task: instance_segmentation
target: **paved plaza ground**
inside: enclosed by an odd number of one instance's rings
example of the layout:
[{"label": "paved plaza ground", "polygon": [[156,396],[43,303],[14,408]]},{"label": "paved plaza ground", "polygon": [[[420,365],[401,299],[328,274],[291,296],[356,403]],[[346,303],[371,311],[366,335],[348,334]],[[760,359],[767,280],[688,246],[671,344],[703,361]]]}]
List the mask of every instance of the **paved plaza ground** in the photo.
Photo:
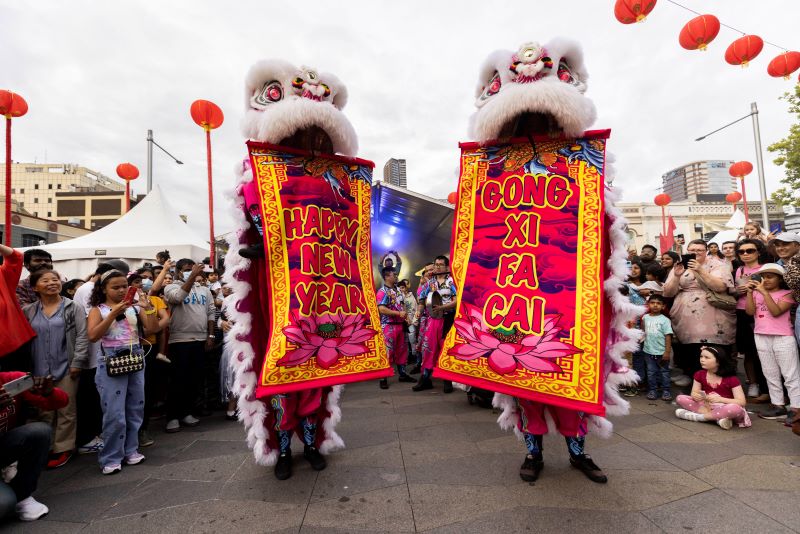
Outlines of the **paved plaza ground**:
[{"label": "paved plaza ground", "polygon": [[[672,404],[635,398],[630,417],[614,418],[615,432],[609,441],[589,437],[587,449],[610,476],[608,485],[596,485],[569,466],[563,439],[545,438],[545,470],[535,485],[522,482],[517,474],[525,451],[513,434],[499,430],[494,412],[469,405],[462,391],[444,396],[437,380],[437,390],[417,393],[393,380],[388,391],[380,390],[376,382],[348,386],[343,397],[343,421],[338,428],[348,448],[331,456],[327,470],[314,473],[300,455],[302,447],[295,443],[295,475],[285,483],[275,480],[271,468],[257,467],[243,441],[242,425],[224,420],[220,413],[202,420],[201,426],[174,434],[154,433],[158,443],[144,450],[148,461],[114,476],[102,476],[93,457],[82,456],[61,469],[44,473],[37,496],[51,508],[47,518],[34,523],[5,522],[0,527],[1,532],[195,533],[212,532],[455,532],[711,532],[716,533],[793,532],[800,528],[800,466],[800,440],[779,423],[753,418],[753,428],[725,431],[714,425],[676,420]],[[154,431],[164,421],[154,421]]]}]

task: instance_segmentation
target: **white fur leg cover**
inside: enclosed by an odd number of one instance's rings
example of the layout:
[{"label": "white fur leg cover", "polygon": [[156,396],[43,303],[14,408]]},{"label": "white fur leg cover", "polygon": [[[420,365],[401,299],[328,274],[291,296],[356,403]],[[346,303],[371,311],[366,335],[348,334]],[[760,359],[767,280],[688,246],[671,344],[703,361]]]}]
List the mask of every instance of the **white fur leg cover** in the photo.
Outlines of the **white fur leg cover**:
[{"label": "white fur leg cover", "polygon": [[[251,295],[253,275],[250,271],[251,261],[238,255],[239,248],[247,246],[246,237],[250,224],[245,214],[244,198],[242,194],[242,186],[253,178],[246,162],[236,168],[237,184],[231,196],[232,214],[237,227],[236,238],[231,240],[230,247],[226,255],[224,281],[232,288],[232,294],[225,299],[226,313],[235,324],[225,336],[225,345],[231,349],[230,364],[235,373],[234,392],[238,399],[239,417],[247,430],[247,444],[253,451],[256,462],[260,465],[275,465],[279,451],[269,446],[269,430],[265,425],[269,408],[267,404],[256,397],[256,391],[260,362],[252,347],[251,340],[253,326],[251,310],[258,304],[253,302],[255,294]],[[327,397],[326,408],[330,415],[322,421],[321,429],[324,433],[324,439],[319,450],[325,454],[344,447],[344,442],[334,429],[341,418],[341,411],[338,404],[343,386],[335,386]]]}]

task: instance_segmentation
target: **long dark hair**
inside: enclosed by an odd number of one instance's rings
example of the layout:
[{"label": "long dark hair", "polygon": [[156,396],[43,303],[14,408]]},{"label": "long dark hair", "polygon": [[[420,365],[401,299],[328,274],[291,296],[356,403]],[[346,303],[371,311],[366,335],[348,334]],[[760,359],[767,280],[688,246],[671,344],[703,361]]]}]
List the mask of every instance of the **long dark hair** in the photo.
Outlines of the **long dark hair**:
[{"label": "long dark hair", "polygon": [[736,258],[741,262],[740,266],[744,266],[744,262],[739,258],[739,251],[742,245],[746,245],[747,244],[755,246],[757,250],[758,259],[757,263],[761,265],[770,261],[766,256],[766,248],[764,244],[761,240],[752,238],[746,238],[737,242],[735,249]]},{"label": "long dark hair", "polygon": [[117,270],[111,270],[103,274],[95,284],[90,299],[91,306],[98,306],[106,301],[106,297],[105,290],[108,283],[111,279],[119,277],[126,278],[125,274]]},{"label": "long dark hair", "polygon": [[645,280],[645,270],[643,264],[638,260],[635,259],[631,261],[631,268],[635,265],[638,266],[640,274],[639,273],[638,281],[634,279],[632,274],[629,275],[628,280],[629,282],[633,282],[637,285],[641,285]]},{"label": "long dark hair", "polygon": [[735,376],[737,369],[737,363],[729,354],[723,346],[713,345],[706,345],[701,347],[701,352],[706,351],[714,356],[718,364],[718,369],[716,374],[721,377]]}]

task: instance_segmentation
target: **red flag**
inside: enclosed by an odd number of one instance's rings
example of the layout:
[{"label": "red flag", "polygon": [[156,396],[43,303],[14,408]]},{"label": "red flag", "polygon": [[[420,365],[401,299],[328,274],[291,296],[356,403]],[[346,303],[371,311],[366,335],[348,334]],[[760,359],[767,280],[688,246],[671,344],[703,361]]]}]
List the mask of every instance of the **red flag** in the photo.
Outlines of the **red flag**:
[{"label": "red flag", "polygon": [[670,214],[668,218],[668,223],[666,236],[660,236],[661,253],[671,250],[675,243],[674,236],[674,232],[677,228],[677,227],[673,218]]}]

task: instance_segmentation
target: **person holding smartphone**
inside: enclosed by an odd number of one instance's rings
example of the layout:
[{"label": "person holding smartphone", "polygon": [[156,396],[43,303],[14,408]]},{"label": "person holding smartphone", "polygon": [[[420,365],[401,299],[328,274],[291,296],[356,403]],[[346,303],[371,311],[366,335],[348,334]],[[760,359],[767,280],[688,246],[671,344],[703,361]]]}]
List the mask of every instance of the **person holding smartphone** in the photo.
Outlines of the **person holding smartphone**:
[{"label": "person holding smartphone", "polygon": [[687,247],[687,253],[696,255],[694,259],[689,259],[686,264],[680,263],[676,264],[665,281],[663,295],[667,297],[675,297],[670,313],[673,329],[680,344],[674,347],[674,361],[689,378],[700,368],[700,349],[705,343],[729,347],[734,342],[736,330],[736,316],[733,310],[725,310],[711,306],[706,297],[706,289],[724,293],[733,289],[733,279],[729,267],[720,259],[708,256],[706,242],[698,239],[690,242]]},{"label": "person holding smartphone", "polygon": [[[11,384],[28,376],[24,372],[0,372],[0,467],[5,467],[17,462],[16,473],[7,484],[0,480],[0,519],[15,512],[21,521],[33,521],[41,518],[49,512],[48,507],[35,499],[32,495],[36,488],[40,474],[46,463],[51,439],[51,426],[43,422],[34,422],[17,426],[18,414],[24,413],[26,404],[43,411],[51,411],[63,408],[69,403],[67,394],[54,386],[52,377],[37,377],[31,380],[33,387],[11,395]],[[10,391],[5,390],[7,384]]]}]

